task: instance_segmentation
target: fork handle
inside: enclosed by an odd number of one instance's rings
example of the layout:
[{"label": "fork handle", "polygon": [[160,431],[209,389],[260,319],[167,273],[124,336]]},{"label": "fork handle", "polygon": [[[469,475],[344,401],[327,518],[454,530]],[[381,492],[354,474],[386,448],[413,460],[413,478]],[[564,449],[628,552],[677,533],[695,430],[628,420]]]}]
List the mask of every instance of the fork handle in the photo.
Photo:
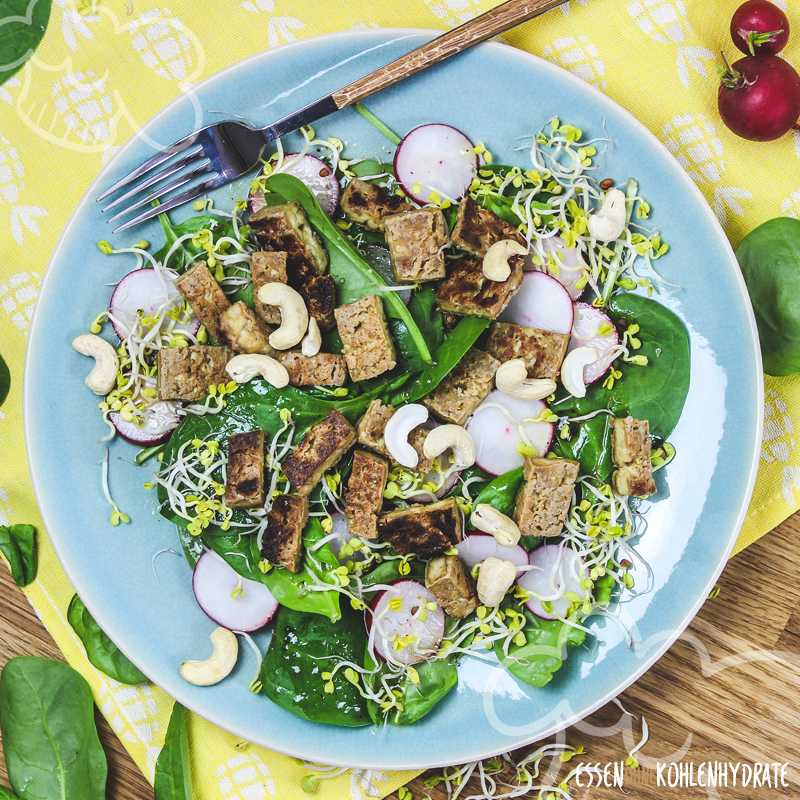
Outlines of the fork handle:
[{"label": "fork handle", "polygon": [[563,4],[567,0],[509,0],[504,3],[455,28],[405,55],[343,87],[331,95],[338,109],[346,107],[433,65],[522,23],[550,9]]}]

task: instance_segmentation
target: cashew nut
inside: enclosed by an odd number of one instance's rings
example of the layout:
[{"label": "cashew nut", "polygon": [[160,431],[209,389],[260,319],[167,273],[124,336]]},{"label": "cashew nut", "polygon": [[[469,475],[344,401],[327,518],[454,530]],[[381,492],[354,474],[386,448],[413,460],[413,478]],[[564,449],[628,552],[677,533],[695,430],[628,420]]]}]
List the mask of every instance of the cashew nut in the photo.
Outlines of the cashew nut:
[{"label": "cashew nut", "polygon": [[575,397],[580,398],[586,396],[586,387],[584,377],[584,367],[594,363],[598,360],[599,355],[595,347],[583,346],[575,349],[568,353],[561,366],[561,379],[562,383],[569,393]]},{"label": "cashew nut", "polygon": [[517,524],[509,517],[488,504],[482,503],[476,506],[470,518],[472,525],[477,529],[494,536],[497,543],[505,547],[511,547],[517,544],[521,535]]},{"label": "cashew nut", "polygon": [[426,437],[423,446],[423,453],[426,458],[432,459],[442,454],[448,449],[452,448],[454,464],[458,469],[465,469],[475,464],[476,450],[473,438],[463,427],[453,424],[446,424],[434,428]]},{"label": "cashew nut", "polygon": [[502,601],[506,592],[515,581],[517,572],[517,566],[511,562],[493,557],[489,557],[481,564],[477,582],[477,590],[479,598],[482,604],[488,607],[498,606]]},{"label": "cashew nut", "polygon": [[413,469],[418,465],[419,455],[408,441],[408,437],[412,430],[427,421],[429,414],[428,409],[419,404],[409,404],[399,409],[394,413],[385,426],[384,435],[385,446],[393,460],[402,466]]},{"label": "cashew nut", "polygon": [[298,292],[286,284],[279,282],[270,282],[260,287],[258,291],[258,298],[261,303],[277,307],[281,313],[281,326],[270,334],[269,343],[277,350],[287,350],[301,342],[309,326],[309,315],[304,301]]},{"label": "cashew nut", "polygon": [[210,638],[213,646],[213,652],[210,658],[204,661],[192,660],[185,661],[181,666],[180,671],[181,676],[188,682],[198,686],[206,686],[216,684],[228,676],[235,666],[238,655],[238,642],[234,633],[224,627],[217,627],[211,634]]},{"label": "cashew nut", "polygon": [[522,358],[517,358],[503,363],[497,371],[495,378],[497,389],[509,397],[527,401],[544,399],[556,390],[556,382],[550,379],[527,379],[527,368]]},{"label": "cashew nut", "polygon": [[227,361],[226,370],[230,376],[236,383],[243,384],[248,382],[259,375],[275,388],[283,388],[289,384],[289,374],[286,368],[272,357],[261,354],[240,354]]},{"label": "cashew nut", "polygon": [[482,263],[483,274],[492,281],[503,282],[507,280],[511,273],[511,268],[508,262],[509,257],[517,255],[527,255],[529,249],[513,240],[501,240],[490,246]]},{"label": "cashew nut", "polygon": [[322,341],[319,327],[315,318],[311,317],[309,319],[307,332],[302,341],[301,348],[302,354],[307,357],[312,357],[317,355],[321,348]]},{"label": "cashew nut", "polygon": [[590,235],[595,239],[602,242],[609,242],[618,239],[624,230],[627,222],[626,209],[626,195],[621,190],[614,188],[608,191],[599,210],[588,217],[587,225]]},{"label": "cashew nut", "polygon": [[109,342],[94,334],[84,334],[75,338],[71,343],[73,348],[82,355],[93,357],[95,361],[94,367],[85,380],[85,385],[97,395],[104,396],[111,391],[115,384],[119,366],[118,356],[114,348]]}]

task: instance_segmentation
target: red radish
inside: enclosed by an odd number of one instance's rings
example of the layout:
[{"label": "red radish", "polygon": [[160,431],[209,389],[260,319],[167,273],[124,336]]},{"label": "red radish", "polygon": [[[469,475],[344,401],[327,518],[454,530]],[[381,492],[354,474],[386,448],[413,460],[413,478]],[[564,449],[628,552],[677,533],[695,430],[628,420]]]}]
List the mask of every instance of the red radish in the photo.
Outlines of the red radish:
[{"label": "red radish", "polygon": [[742,52],[751,56],[774,55],[778,53],[785,47],[791,32],[787,16],[781,9],[767,0],[748,0],[737,9],[733,16],[730,27],[731,35],[734,45]]},{"label": "red radish", "polygon": [[[563,595],[567,592],[573,592],[582,600],[588,596],[588,591],[581,588],[580,581],[588,576],[588,570],[582,558],[570,548],[557,544],[540,546],[529,554],[530,563],[533,568],[517,580],[518,585],[532,594],[531,598],[525,603],[526,607],[538,617],[548,620],[564,618],[572,601]],[[543,601],[532,595],[537,595],[552,604],[552,612],[546,611],[542,606]]]},{"label": "red radish", "polygon": [[474,153],[472,142],[458,130],[450,126],[441,124],[429,124],[416,128],[406,135],[398,147],[394,161],[395,174],[406,194],[418,203],[431,203],[431,192],[435,191],[441,200],[458,201],[465,195],[476,173],[479,157]]},{"label": "red radish", "polygon": [[182,418],[175,411],[175,406],[182,403],[170,403],[159,401],[149,406],[147,416],[141,427],[125,420],[115,411],[109,412],[108,417],[122,438],[136,445],[150,447],[158,445],[167,441]]},{"label": "red radish", "polygon": [[[458,470],[449,475],[443,482],[441,487],[434,493],[437,499],[442,499],[457,484],[461,471]],[[434,484],[438,484],[442,477],[442,473],[435,470],[425,473],[424,483],[430,482]],[[428,503],[433,501],[428,494],[411,495],[407,500],[413,503]]]},{"label": "red radish", "polygon": [[[490,474],[497,476],[524,465],[524,457],[518,453],[518,446],[524,443],[520,435],[519,427],[523,420],[538,417],[547,406],[541,400],[527,401],[512,398],[494,389],[475,411],[465,427],[475,441],[476,453],[476,464]],[[524,431],[540,457],[545,455],[552,441],[554,428],[553,424],[545,422],[524,422]]]},{"label": "red radish", "polygon": [[491,557],[509,561],[519,567],[527,567],[529,563],[528,553],[519,545],[508,547],[498,544],[493,536],[485,534],[471,534],[456,545],[459,557],[469,569]]},{"label": "red radish", "polygon": [[[336,209],[338,204],[340,189],[339,184],[330,168],[324,161],[310,154],[306,154],[290,166],[279,171],[294,176],[301,180],[313,193],[327,215],[332,216]],[[266,205],[263,189],[259,188],[255,192],[251,191],[248,197],[248,203],[250,214],[255,213]],[[296,153],[284,155],[284,162],[290,161],[300,155]]]},{"label": "red radish", "polygon": [[619,338],[616,329],[607,315],[590,304],[576,303],[574,320],[567,352],[583,346],[589,346],[596,349],[599,357],[597,361],[584,368],[584,381],[587,386],[604,375],[613,361],[620,354],[613,349],[619,344]]},{"label": "red radish", "polygon": [[578,248],[567,248],[563,239],[558,236],[553,236],[536,241],[534,245],[534,254],[541,256],[545,254],[545,263],[540,266],[531,267],[537,271],[551,274],[546,263],[547,254],[554,252],[561,263],[558,274],[553,275],[567,290],[572,300],[577,300],[583,292],[584,288],[576,288],[575,284],[585,273],[585,262]]},{"label": "red radish", "polygon": [[570,332],[573,322],[572,297],[558,280],[550,275],[537,271],[530,271],[525,274],[520,288],[497,319],[504,322],[565,334]]},{"label": "red radish", "polygon": [[[154,316],[162,309],[171,310],[180,306],[183,302],[183,298],[176,288],[170,276],[175,273],[164,273],[151,268],[133,270],[118,283],[112,295],[109,310],[114,319],[112,323],[116,333],[121,340],[129,335],[137,319],[137,315],[140,310],[147,316]],[[174,332],[195,334],[199,330],[200,320],[192,314],[189,322],[184,325],[175,325]]]},{"label": "red radish", "polygon": [[208,551],[200,557],[195,567],[193,577],[193,588],[196,599],[202,610],[216,623],[231,630],[249,632],[260,629],[272,619],[279,605],[270,592],[266,585],[242,577],[217,554]]},{"label": "red radish", "polygon": [[[392,286],[397,285],[396,277],[389,250],[387,248],[377,245],[365,245],[361,249],[364,258],[387,283]],[[408,289],[407,290],[397,291],[396,293],[407,306],[409,304],[414,290]]]},{"label": "red radish", "polygon": [[[403,580],[395,583],[388,589],[380,593],[371,604],[372,613],[369,617],[370,637],[374,637],[375,652],[385,661],[411,665],[425,660],[433,654],[444,636],[445,628],[445,613],[432,593],[422,584],[412,580]],[[400,599],[400,609],[394,609],[389,605],[392,600]]]},{"label": "red radish", "polygon": [[800,116],[800,76],[788,62],[774,55],[757,56],[746,56],[731,66],[725,57],[727,70],[722,74],[718,95],[718,108],[722,120],[733,133],[743,138],[754,141],[770,141],[780,138],[795,127]]}]

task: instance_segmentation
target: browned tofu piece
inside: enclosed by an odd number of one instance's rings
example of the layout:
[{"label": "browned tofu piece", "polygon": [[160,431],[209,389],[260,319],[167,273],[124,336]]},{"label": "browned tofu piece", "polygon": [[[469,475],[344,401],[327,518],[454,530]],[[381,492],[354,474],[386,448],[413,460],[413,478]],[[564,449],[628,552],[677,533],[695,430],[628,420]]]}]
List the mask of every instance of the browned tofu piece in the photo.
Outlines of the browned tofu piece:
[{"label": "browned tofu piece", "polygon": [[256,314],[265,322],[272,325],[281,325],[281,316],[278,307],[266,304],[258,299],[258,290],[267,283],[280,282],[286,284],[288,280],[287,275],[287,254],[283,252],[277,252],[262,251],[252,253],[252,280],[255,310]]},{"label": "browned tofu piece", "polygon": [[617,468],[612,477],[613,490],[619,495],[630,495],[640,497],[648,496],[656,493],[656,487],[652,476],[651,451],[651,444],[649,436],[649,421],[629,417],[623,419],[619,418],[611,418],[611,433],[612,457]]},{"label": "browned tofu piece", "polygon": [[225,503],[230,508],[252,508],[264,505],[264,448],[265,436],[263,430],[255,430],[244,433],[236,434],[228,438],[228,461],[227,465]]},{"label": "browned tofu piece", "polygon": [[228,362],[233,356],[233,352],[226,346],[218,347],[203,345],[196,345],[191,347],[160,349],[157,354],[157,388],[159,400],[173,400],[194,401],[205,398],[211,385],[227,384],[231,379],[225,369]]},{"label": "browned tofu piece", "polygon": [[441,418],[458,425],[463,425],[474,410],[486,397],[492,389],[495,375],[501,363],[489,354],[471,347],[459,363],[433,391],[423,397],[420,402]]},{"label": "browned tofu piece", "polygon": [[306,386],[330,386],[341,387],[347,382],[347,369],[344,357],[336,354],[320,353],[315,356],[305,356],[299,351],[287,351],[278,355],[278,360],[287,370],[289,374],[290,385],[299,387]]},{"label": "browned tofu piece", "polygon": [[345,189],[340,200],[341,209],[351,221],[377,231],[384,231],[384,217],[414,208],[400,196],[391,194],[383,188],[355,178],[350,181]]},{"label": "browned tofu piece", "polygon": [[335,309],[336,324],[343,344],[344,354],[351,379],[355,382],[375,377],[391,369],[396,365],[394,345],[387,324],[381,299],[376,295],[370,295]]},{"label": "browned tofu piece", "polygon": [[[413,429],[407,437],[408,441],[417,453],[419,457],[415,470],[424,474],[432,470],[434,463],[433,459],[425,457],[423,450],[425,441],[430,432],[431,428],[420,425]],[[446,468],[447,465],[442,465]]]},{"label": "browned tofu piece", "polygon": [[231,304],[205,263],[201,261],[188,270],[175,281],[175,286],[186,300],[202,323],[217,341],[221,341],[220,336],[219,317]]},{"label": "browned tofu piece", "polygon": [[[390,457],[384,441],[384,433],[385,427],[395,410],[393,406],[383,404],[377,399],[370,402],[364,414],[357,424],[357,434],[359,444],[386,457]],[[411,431],[408,438],[409,442],[419,455],[417,470],[424,473],[430,471],[433,466],[433,460],[425,457],[423,451],[424,442],[430,430],[420,425]]]},{"label": "browned tofu piece", "polygon": [[523,257],[513,257],[508,261],[511,268],[511,275],[504,281],[493,281],[485,276],[482,269],[482,262],[470,259],[462,259],[451,262],[447,269],[447,277],[436,292],[436,301],[443,312],[465,316],[473,316],[496,319],[505,308],[521,286],[524,275],[522,268]]},{"label": "browned tofu piece", "polygon": [[380,511],[383,503],[383,493],[387,483],[389,468],[388,462],[382,457],[358,450],[354,453],[353,464],[346,491],[346,503],[344,513],[347,520],[348,533],[370,539],[377,537],[377,515]]},{"label": "browned tofu piece", "polygon": [[335,284],[332,278],[307,271],[296,270],[289,280],[289,284],[303,297],[310,315],[314,317],[321,330],[330,330],[336,325],[334,314],[335,308]]},{"label": "browned tofu piece", "polygon": [[267,518],[267,526],[262,543],[261,556],[272,564],[277,564],[294,573],[300,571],[302,560],[302,535],[308,518],[309,504],[306,497],[282,494],[276,497]]},{"label": "browned tofu piece", "polygon": [[276,352],[269,343],[270,330],[265,324],[242,300],[228,307],[219,317],[220,341],[229,346],[235,354],[252,353],[265,354],[275,358]]},{"label": "browned tofu piece", "polygon": [[425,575],[425,585],[435,597],[437,601],[450,616],[459,619],[468,615],[476,609],[479,603],[475,582],[457,555],[440,555],[434,557],[428,562]]},{"label": "browned tofu piece", "polygon": [[569,334],[562,334],[514,324],[495,321],[489,326],[489,337],[485,349],[502,363],[522,357],[527,368],[529,378],[545,378],[557,380],[560,368],[565,356],[570,339]]},{"label": "browned tofu piece", "polygon": [[332,409],[325,419],[310,428],[296,448],[283,462],[282,469],[297,494],[307,496],[322,478],[323,473],[332,467],[349,449],[356,437],[355,430],[350,424],[336,409]]},{"label": "browned tofu piece", "polygon": [[448,243],[447,230],[443,213],[439,208],[424,208],[389,216],[384,219],[387,242],[392,259],[396,278],[399,284],[431,281],[443,279],[446,274],[445,264],[442,248]]},{"label": "browned tofu piece", "polygon": [[347,529],[349,534],[365,539],[375,540],[378,536],[378,528],[377,530],[378,515],[372,512],[356,511],[347,515]]},{"label": "browned tofu piece", "polygon": [[463,539],[461,516],[454,497],[426,505],[419,505],[391,512],[378,519],[378,531],[382,539],[387,542],[400,554],[433,555],[455,545]]},{"label": "browned tofu piece", "polygon": [[526,482],[517,498],[514,519],[522,534],[546,537],[560,535],[568,512],[575,482],[578,476],[579,462],[567,459],[555,458],[526,457],[524,465],[524,475]]},{"label": "browned tofu piece", "polygon": [[526,239],[517,228],[504,221],[493,212],[481,207],[471,196],[466,196],[460,204],[455,225],[452,232],[451,240],[454,245],[476,257],[482,259],[490,247],[498,241],[507,240],[513,240],[526,246]]}]

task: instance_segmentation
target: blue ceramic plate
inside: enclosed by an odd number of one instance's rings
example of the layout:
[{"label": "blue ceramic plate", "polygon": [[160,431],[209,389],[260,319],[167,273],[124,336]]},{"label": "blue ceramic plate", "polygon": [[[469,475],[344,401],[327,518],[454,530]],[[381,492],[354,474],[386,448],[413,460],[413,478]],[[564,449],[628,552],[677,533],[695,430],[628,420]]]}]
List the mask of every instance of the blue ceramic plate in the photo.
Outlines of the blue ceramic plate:
[{"label": "blue ceramic plate", "polygon": [[[522,685],[497,665],[470,659],[461,666],[458,686],[430,715],[411,727],[343,729],[303,721],[247,690],[257,661],[245,646],[233,677],[212,688],[195,687],[180,679],[178,665],[201,652],[214,625],[193,601],[190,566],[181,559],[164,555],[158,562],[160,583],[154,577],[150,559],[158,549],[178,546],[174,527],[157,514],[153,497],[141,487],[151,471],[131,464],[134,448],[120,439],[111,443],[111,494],[133,522],[112,529],[99,479],[103,446],[94,442],[106,432],[92,395],[83,384],[88,362],[68,345],[108,303],[111,290],[103,282],[117,280],[133,266],[125,257],[103,257],[96,245],[110,230],[93,197],[162,147],[219,117],[202,109],[225,109],[263,126],[425,42],[432,33],[401,29],[341,33],[302,41],[252,57],[212,77],[159,113],[106,167],[74,213],[58,245],[44,280],[29,341],[25,394],[27,445],[37,496],[47,528],[67,574],[95,618],[130,659],[158,685],[196,713],[244,739],[290,754],[326,763],[390,769],[434,767],[486,757],[541,738],[572,723],[609,701],[650,667],[688,624],[709,592],[728,557],[747,508],[755,476],[761,428],[762,376],[755,324],[745,287],[726,237],[697,188],[668,152],[640,123],[598,91],[550,63],[501,44],[485,44],[368,100],[369,108],[400,134],[424,123],[445,122],[488,144],[497,159],[523,164],[527,153],[508,149],[556,115],[597,136],[604,126],[613,144],[602,160],[602,175],[620,183],[635,175],[672,250],[658,265],[667,278],[683,288],[662,300],[686,322],[692,341],[691,388],[682,419],[671,439],[678,451],[674,463],[658,474],[659,494],[647,511],[647,530],[637,548],[655,572],[654,591],[623,603],[618,612],[638,643],[629,650],[618,627],[596,617],[597,645],[573,649],[565,666],[543,690]],[[355,111],[346,109],[315,125],[319,133],[346,141],[349,155],[389,155],[388,142]],[[117,245],[143,237],[157,244],[163,237],[155,222],[113,239]],[[214,192],[216,207],[227,208],[246,193],[247,181]],[[178,221],[193,212],[185,207],[174,215]],[[647,583],[642,571],[634,575],[639,586]],[[256,637],[263,649],[270,634]]]}]

